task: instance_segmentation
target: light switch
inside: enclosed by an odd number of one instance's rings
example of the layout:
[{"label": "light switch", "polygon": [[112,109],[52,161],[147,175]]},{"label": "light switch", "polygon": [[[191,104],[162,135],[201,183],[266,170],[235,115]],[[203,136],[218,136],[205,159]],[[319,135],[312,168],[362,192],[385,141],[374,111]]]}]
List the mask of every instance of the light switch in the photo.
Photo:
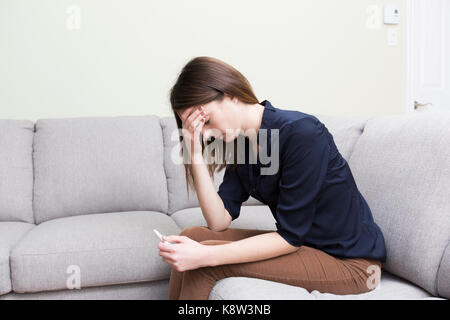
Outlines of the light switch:
[{"label": "light switch", "polygon": [[369,29],[380,29],[382,24],[382,14],[380,6],[376,5],[369,5],[366,9],[367,18],[366,21],[366,27]]},{"label": "light switch", "polygon": [[395,4],[385,4],[384,7],[384,23],[387,24],[399,24],[400,20],[400,18],[399,5]]},{"label": "light switch", "polygon": [[398,32],[397,28],[388,28],[387,31],[387,41],[389,46],[396,46],[398,43]]}]

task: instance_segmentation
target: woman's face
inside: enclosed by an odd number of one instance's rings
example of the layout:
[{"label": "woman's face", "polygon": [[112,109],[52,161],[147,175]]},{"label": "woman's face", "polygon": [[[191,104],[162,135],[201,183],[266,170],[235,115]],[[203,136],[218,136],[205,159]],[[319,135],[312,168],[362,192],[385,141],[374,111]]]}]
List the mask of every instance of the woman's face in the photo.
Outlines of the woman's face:
[{"label": "woman's face", "polygon": [[220,101],[215,101],[202,105],[204,110],[206,113],[206,120],[202,130],[202,134],[207,141],[211,137],[229,142],[232,141],[238,137],[240,130],[240,120],[234,115],[238,114],[236,104],[227,95]]}]

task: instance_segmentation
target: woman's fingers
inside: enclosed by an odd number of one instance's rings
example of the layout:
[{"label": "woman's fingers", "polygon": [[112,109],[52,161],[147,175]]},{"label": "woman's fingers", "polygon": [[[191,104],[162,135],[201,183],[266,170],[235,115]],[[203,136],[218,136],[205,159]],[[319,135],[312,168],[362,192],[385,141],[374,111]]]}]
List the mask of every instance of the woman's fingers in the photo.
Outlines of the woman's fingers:
[{"label": "woman's fingers", "polygon": [[[189,151],[192,156],[195,153],[199,153],[201,149],[199,149],[200,143],[199,136],[203,129],[204,124],[206,121],[206,112],[201,108],[196,107],[196,110],[189,110],[193,107],[190,107],[183,112],[183,115],[179,117],[186,120],[183,122],[183,129],[187,130],[187,132],[183,132],[184,138],[186,139],[187,145],[190,151]],[[189,111],[188,110],[192,111],[187,115]]]},{"label": "woman's fingers", "polygon": [[194,130],[194,138],[198,141],[201,131],[202,132],[205,121],[203,118],[198,124]]},{"label": "woman's fingers", "polygon": [[193,107],[190,107],[186,109],[180,114],[179,115],[179,116],[183,123],[184,123],[189,116],[192,112],[193,111]]},{"label": "woman's fingers", "polygon": [[173,265],[175,262],[175,261],[165,258],[162,258],[163,261],[169,264]]},{"label": "woman's fingers", "polygon": [[192,123],[198,116],[202,114],[201,110],[199,109],[197,109],[191,113],[186,120],[186,122],[188,125]]},{"label": "woman's fingers", "polygon": [[200,123],[201,122],[203,121],[204,117],[204,116],[200,114],[191,124],[191,127],[194,131]]},{"label": "woman's fingers", "polygon": [[201,132],[205,122],[205,120],[204,116],[200,115],[199,116],[192,124],[192,128],[190,132],[191,132],[194,139],[198,139],[198,137]]},{"label": "woman's fingers", "polygon": [[163,240],[166,241],[171,242],[182,243],[186,241],[187,239],[187,237],[186,236],[172,235],[166,235],[168,236],[163,236]]},{"label": "woman's fingers", "polygon": [[195,133],[196,129],[201,122],[205,122],[203,113],[201,111],[197,110],[193,112],[192,113],[186,121],[186,122],[183,123],[183,128],[184,128],[190,132],[191,134]]},{"label": "woman's fingers", "polygon": [[163,260],[169,263],[174,263],[174,259],[171,256],[171,254],[164,252],[160,251],[159,255],[163,258]]},{"label": "woman's fingers", "polygon": [[159,247],[160,251],[168,253],[174,253],[174,249],[175,249],[172,244],[168,243],[164,241],[160,241],[158,244],[158,249]]},{"label": "woman's fingers", "polygon": [[205,110],[203,109],[198,109],[191,113],[191,114],[186,121],[186,125],[189,127],[190,126],[193,128],[195,128],[198,123],[195,121],[202,121],[206,122],[207,115]]}]

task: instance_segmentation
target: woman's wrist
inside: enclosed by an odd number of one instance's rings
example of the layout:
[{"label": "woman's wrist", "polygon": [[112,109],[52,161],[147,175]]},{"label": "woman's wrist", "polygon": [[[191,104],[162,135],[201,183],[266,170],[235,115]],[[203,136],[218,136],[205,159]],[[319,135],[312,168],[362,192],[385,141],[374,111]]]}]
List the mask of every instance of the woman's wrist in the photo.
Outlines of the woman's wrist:
[{"label": "woman's wrist", "polygon": [[192,152],[190,155],[190,160],[192,165],[200,164],[204,164],[204,159],[201,151],[195,151],[197,152]]},{"label": "woman's wrist", "polygon": [[217,251],[216,245],[204,245],[203,243],[204,248],[204,252],[202,262],[203,260],[203,266],[201,267],[212,267],[217,265],[217,261],[216,256]]}]

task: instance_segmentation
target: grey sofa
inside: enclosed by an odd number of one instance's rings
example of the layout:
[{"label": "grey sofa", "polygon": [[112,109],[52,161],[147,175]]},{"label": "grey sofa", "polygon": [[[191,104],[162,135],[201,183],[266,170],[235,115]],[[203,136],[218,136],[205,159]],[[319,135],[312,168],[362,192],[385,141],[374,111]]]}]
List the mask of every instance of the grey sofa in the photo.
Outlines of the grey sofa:
[{"label": "grey sofa", "polygon": [[[188,199],[182,164],[171,161],[172,152],[179,152],[176,126],[174,117],[143,116],[87,117],[60,119],[40,119],[35,122],[24,120],[0,120],[0,299],[167,299],[170,268],[158,255],[157,240],[152,231],[153,227],[165,234],[177,234],[186,227],[206,224],[194,192]],[[383,266],[381,282],[375,290],[361,295],[333,295],[258,279],[233,277],[220,280],[211,292],[210,299],[433,299],[450,298],[450,115],[429,113],[366,118],[315,115],[327,126],[344,158],[348,161],[356,181],[385,237],[388,257]],[[275,222],[268,207],[251,198],[243,204],[240,217],[230,227],[275,230]],[[215,175],[215,188],[220,185],[223,175],[223,170]]]}]

